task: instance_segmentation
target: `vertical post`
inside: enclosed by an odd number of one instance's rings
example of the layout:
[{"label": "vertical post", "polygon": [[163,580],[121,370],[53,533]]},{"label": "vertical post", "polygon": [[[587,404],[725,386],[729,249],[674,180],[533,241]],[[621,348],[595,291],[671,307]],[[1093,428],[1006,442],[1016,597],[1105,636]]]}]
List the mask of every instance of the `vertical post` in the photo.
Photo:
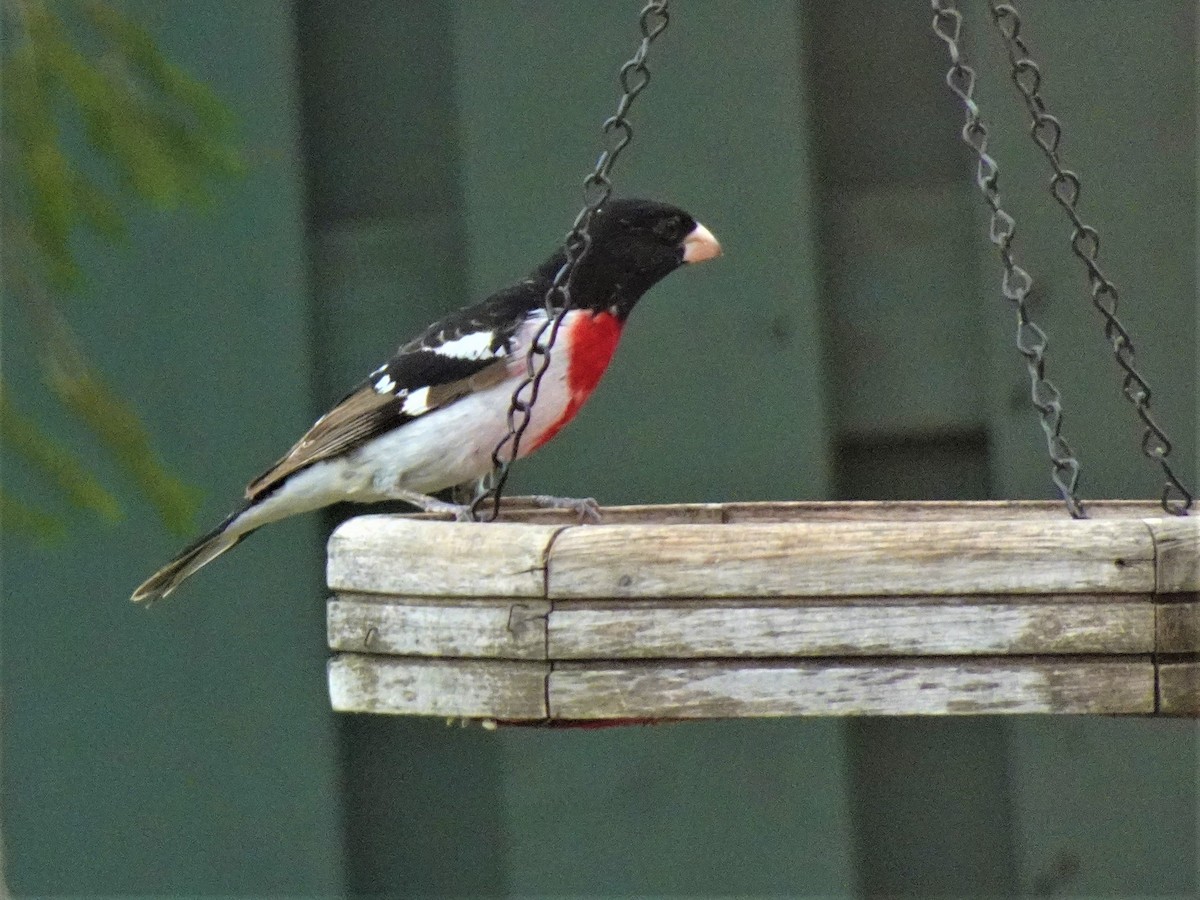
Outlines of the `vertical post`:
[{"label": "vertical post", "polygon": [[[308,149],[318,396],[325,409],[429,322],[477,298],[468,290],[463,245],[452,47],[453,3],[448,0],[397,3],[386,0],[348,4],[338,0],[303,0],[299,30],[304,62],[305,118]],[[498,841],[483,838],[500,832],[501,753],[493,737],[477,729],[447,728],[444,722],[397,717],[340,715],[347,894],[493,895],[502,889],[503,857]]]},{"label": "vertical post", "polygon": [[[984,237],[974,220],[978,201],[958,138],[963,116],[941,80],[947,66],[944,46],[930,35],[930,4],[880,4],[865,0],[825,0],[810,4],[811,63],[821,204],[828,373],[837,453],[836,490],[840,499],[985,499],[988,495],[987,322],[994,290],[979,298],[970,261]],[[1014,892],[1016,875],[1008,801],[1006,727],[999,718],[893,717],[861,717],[847,722],[857,889],[862,896],[928,895],[1007,896]],[[1019,361],[1016,351],[1005,345],[1009,360]]]}]

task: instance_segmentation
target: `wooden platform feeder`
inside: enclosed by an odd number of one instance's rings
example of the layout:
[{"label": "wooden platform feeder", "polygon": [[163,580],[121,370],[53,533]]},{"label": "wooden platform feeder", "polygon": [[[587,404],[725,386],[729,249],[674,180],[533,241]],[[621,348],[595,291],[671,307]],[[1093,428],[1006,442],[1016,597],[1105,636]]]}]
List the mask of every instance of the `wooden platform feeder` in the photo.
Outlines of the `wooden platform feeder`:
[{"label": "wooden platform feeder", "polygon": [[599,525],[579,525],[566,513],[508,510],[498,523],[455,523],[420,517],[369,515],[343,523],[329,541],[330,696],[335,710],[436,716],[531,724],[785,716],[1008,713],[1200,715],[1200,518],[1169,516],[1149,503],[1092,503],[1088,520],[1070,520],[1058,503],[1001,502],[797,503],[607,508]]}]

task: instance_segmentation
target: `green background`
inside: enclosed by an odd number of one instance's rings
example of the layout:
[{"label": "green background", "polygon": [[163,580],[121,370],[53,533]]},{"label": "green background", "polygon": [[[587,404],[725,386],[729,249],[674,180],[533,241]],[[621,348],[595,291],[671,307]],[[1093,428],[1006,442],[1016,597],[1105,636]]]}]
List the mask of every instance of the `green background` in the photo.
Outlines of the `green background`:
[{"label": "green background", "polygon": [[[3,832],[8,883],[15,894],[398,895],[1196,896],[1197,890],[1197,729],[1188,722],[1076,718],[781,720],[573,733],[488,733],[429,721],[331,715],[325,691],[321,542],[332,515],[273,525],[149,612],[126,603],[130,589],[177,548],[142,505],[124,523],[102,530],[80,514],[70,547],[51,551],[6,540],[3,549]],[[720,262],[673,275],[638,308],[612,371],[581,418],[546,451],[518,468],[513,487],[621,502],[802,498],[1051,497],[1044,452],[966,150],[957,140],[961,111],[941,82],[948,62],[925,3],[691,0],[674,4],[672,24],[652,52],[653,81],[634,109],[635,140],[615,172],[619,191],[679,202],[713,229],[727,250]],[[90,284],[72,314],[89,352],[146,418],[171,464],[206,491],[205,519],[216,519],[316,415],[426,321],[524,274],[566,232],[617,92],[614,73],[635,46],[637,2],[145,0],[128,4],[177,62],[211,83],[238,115],[252,170],[208,217],[139,216],[130,248],[85,247]],[[1019,4],[1052,110],[1064,121],[1066,163],[1083,175],[1083,218],[1095,225],[1161,419],[1177,442],[1180,469],[1194,482],[1197,456],[1197,12],[1188,0],[1028,0]],[[1019,256],[1041,285],[1036,315],[1052,337],[1048,372],[1065,396],[1067,437],[1082,456],[1087,497],[1157,496],[1156,470],[1136,455],[1138,435],[1058,210],[986,22],[973,14],[964,46],[983,73],[978,97],[992,128],[1006,206],[1019,222]],[[24,404],[39,397],[26,333],[5,302],[4,379]],[[78,426],[47,411],[61,437],[78,439]]]}]

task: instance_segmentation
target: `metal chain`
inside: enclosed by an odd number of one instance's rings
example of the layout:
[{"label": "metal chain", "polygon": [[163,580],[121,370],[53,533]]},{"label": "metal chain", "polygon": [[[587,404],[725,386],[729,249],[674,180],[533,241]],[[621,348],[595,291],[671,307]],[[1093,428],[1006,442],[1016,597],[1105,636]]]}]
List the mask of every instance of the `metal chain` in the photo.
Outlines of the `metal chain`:
[{"label": "metal chain", "polygon": [[524,376],[513,391],[507,418],[508,431],[491,453],[493,468],[470,505],[473,517],[478,518],[481,506],[491,496],[492,508],[489,520],[498,518],[503,489],[507,482],[512,462],[518,457],[521,440],[531,422],[541,383],[551,365],[551,352],[564,317],[571,307],[570,282],[575,269],[591,248],[592,239],[588,230],[593,216],[612,194],[611,172],[616,160],[633,138],[633,130],[627,118],[633,102],[649,83],[651,74],[645,62],[651,44],[666,28],[669,21],[668,0],[650,0],[639,13],[639,26],[642,38],[633,56],[620,69],[619,78],[622,94],[615,113],[601,127],[604,147],[593,170],[583,181],[584,205],[564,240],[565,262],[555,275],[544,299],[547,318],[534,335],[526,355]]},{"label": "metal chain", "polygon": [[1012,246],[1016,229],[1015,219],[1002,208],[998,185],[999,167],[987,151],[988,130],[974,99],[975,71],[963,62],[959,43],[962,17],[953,0],[932,0],[933,31],[947,46],[951,63],[945,79],[949,88],[962,102],[966,111],[966,121],[961,133],[962,140],[971,148],[977,159],[976,183],[991,213],[989,239],[996,245],[1003,265],[1002,293],[1015,307],[1017,318],[1016,346],[1026,361],[1031,385],[1031,400],[1039,415],[1053,469],[1052,478],[1072,517],[1083,518],[1086,514],[1076,492],[1081,465],[1062,436],[1063,414],[1059,390],[1045,378],[1045,355],[1048,339],[1044,331],[1032,321],[1027,302],[1033,283],[1032,276],[1017,263]]},{"label": "metal chain", "polygon": [[1030,134],[1054,172],[1049,185],[1051,194],[1070,219],[1073,229],[1070,244],[1073,253],[1086,268],[1094,306],[1104,319],[1104,333],[1111,346],[1115,361],[1124,374],[1122,392],[1132,405],[1145,428],[1140,451],[1150,460],[1159,464],[1165,479],[1161,503],[1167,513],[1186,516],[1194,497],[1184,486],[1167,461],[1173,445],[1150,413],[1151,388],[1135,367],[1135,350],[1130,334],[1117,317],[1118,290],[1102,271],[1097,261],[1100,248],[1099,232],[1083,222],[1076,209],[1081,191],[1081,177],[1063,167],[1058,151],[1063,132],[1061,122],[1049,113],[1040,92],[1042,74],[1020,34],[1021,21],[1014,5],[989,0],[992,20],[1004,43],[1011,66],[1011,79],[1024,101],[1031,118]]}]

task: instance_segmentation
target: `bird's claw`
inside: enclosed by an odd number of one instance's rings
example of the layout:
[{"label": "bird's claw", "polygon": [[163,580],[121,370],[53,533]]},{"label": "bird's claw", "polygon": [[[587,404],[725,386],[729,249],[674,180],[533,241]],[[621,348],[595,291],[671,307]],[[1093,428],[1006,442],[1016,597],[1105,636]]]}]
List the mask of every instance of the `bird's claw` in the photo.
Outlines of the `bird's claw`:
[{"label": "bird's claw", "polygon": [[598,502],[593,498],[566,498],[547,495],[534,495],[527,498],[535,507],[546,509],[565,509],[575,512],[581,523],[599,524],[602,519]]},{"label": "bird's claw", "polygon": [[413,493],[397,497],[418,507],[422,512],[437,514],[448,514],[457,522],[465,522],[474,521],[471,505],[440,500],[436,498]]},{"label": "bird's claw", "polygon": [[439,511],[450,513],[453,517],[455,522],[474,522],[476,519],[471,504],[446,503]]}]

